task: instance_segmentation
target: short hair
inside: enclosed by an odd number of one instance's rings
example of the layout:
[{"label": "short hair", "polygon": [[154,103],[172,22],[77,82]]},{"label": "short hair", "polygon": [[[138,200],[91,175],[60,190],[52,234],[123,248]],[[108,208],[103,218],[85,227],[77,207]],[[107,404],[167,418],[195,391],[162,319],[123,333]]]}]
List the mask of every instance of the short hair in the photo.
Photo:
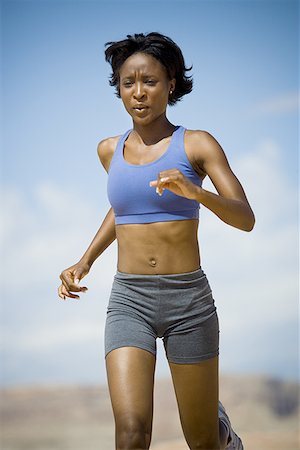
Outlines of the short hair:
[{"label": "short hair", "polygon": [[191,76],[185,74],[192,69],[192,65],[190,68],[185,67],[185,62],[181,50],[175,42],[170,38],[158,32],[151,32],[146,34],[138,33],[131,35],[127,35],[127,39],[113,42],[106,42],[105,47],[109,46],[105,51],[105,60],[110,63],[112,70],[109,82],[110,86],[115,86],[116,90],[116,94],[120,99],[119,72],[120,68],[127,58],[131,56],[135,53],[144,53],[152,56],[158,60],[165,68],[169,79],[176,78],[176,83],[174,91],[169,97],[168,104],[171,106],[180,101],[182,97],[192,91],[193,81]]}]

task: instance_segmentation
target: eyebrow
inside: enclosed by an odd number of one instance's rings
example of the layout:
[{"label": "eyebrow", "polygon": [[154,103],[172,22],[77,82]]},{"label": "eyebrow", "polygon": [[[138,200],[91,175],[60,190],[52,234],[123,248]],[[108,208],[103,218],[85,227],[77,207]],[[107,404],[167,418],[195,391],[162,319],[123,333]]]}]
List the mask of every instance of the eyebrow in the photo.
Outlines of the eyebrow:
[{"label": "eyebrow", "polygon": [[[143,74],[142,73],[141,78],[157,78],[158,76],[159,75],[155,75],[150,73],[148,74]],[[121,80],[126,79],[131,79],[135,78],[135,75],[130,74],[128,75],[124,75],[121,77],[120,75],[120,78]]]}]

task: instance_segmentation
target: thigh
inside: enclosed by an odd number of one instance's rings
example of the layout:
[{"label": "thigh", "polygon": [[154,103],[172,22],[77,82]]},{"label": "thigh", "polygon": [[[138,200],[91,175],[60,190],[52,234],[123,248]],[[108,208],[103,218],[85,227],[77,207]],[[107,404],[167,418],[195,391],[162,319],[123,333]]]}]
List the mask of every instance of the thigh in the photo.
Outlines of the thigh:
[{"label": "thigh", "polygon": [[182,428],[187,442],[191,448],[211,448],[209,449],[219,448],[219,432],[218,409],[219,386],[218,373],[218,356],[193,364],[179,364],[169,362],[173,382],[177,400]]},{"label": "thigh", "polygon": [[153,327],[154,323],[153,318],[156,308],[149,296],[147,287],[141,286],[130,280],[130,282],[116,278],[113,283],[112,289],[107,308],[106,317],[104,338],[105,348],[105,357],[110,352],[121,347],[136,347],[150,352],[156,357],[156,340],[157,336]]},{"label": "thigh", "polygon": [[[203,320],[200,313],[198,313],[196,308],[193,320],[183,318],[181,321],[181,328],[185,326],[185,331],[178,330],[178,326],[174,327],[172,331],[167,335],[163,337],[163,342],[167,358],[170,363],[187,364],[192,364],[199,363],[204,360],[210,359],[219,355],[219,319],[216,311],[207,319]],[[195,322],[199,316],[199,322]]]},{"label": "thigh", "polygon": [[153,392],[154,378],[156,359],[152,353],[135,347],[121,347],[110,352],[106,357],[106,366],[109,390],[112,404],[113,411],[117,428],[125,423],[140,423],[143,428],[151,435],[153,412]]},{"label": "thigh", "polygon": [[211,288],[205,275],[202,271],[198,274],[187,274],[192,280],[182,280],[176,283],[173,288],[169,280],[166,281],[167,288],[164,293],[164,302],[160,310],[162,318],[166,324],[163,335],[163,341],[167,358],[170,363],[187,364],[194,364],[218,356],[219,352],[219,324],[217,312]]}]

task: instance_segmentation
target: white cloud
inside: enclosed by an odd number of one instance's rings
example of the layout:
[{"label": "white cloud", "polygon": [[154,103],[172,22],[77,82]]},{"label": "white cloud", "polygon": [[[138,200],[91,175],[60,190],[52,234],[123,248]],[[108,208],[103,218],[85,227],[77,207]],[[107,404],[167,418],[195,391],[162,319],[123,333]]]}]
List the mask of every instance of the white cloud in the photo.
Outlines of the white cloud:
[{"label": "white cloud", "polygon": [[82,255],[95,234],[105,216],[106,212],[102,211],[87,200],[82,198],[78,192],[72,192],[47,181],[35,187],[32,193],[26,194],[19,189],[7,187],[4,188],[4,213],[2,223],[2,238],[5,257],[4,274],[4,285],[9,286],[10,293],[18,293],[31,288],[36,284],[50,282],[54,276],[57,280],[61,270],[76,262]]},{"label": "white cloud", "polygon": [[[243,358],[247,355],[248,364],[255,368],[256,362],[263,360],[266,367],[277,359],[279,364],[281,356],[277,349],[278,344],[286,338],[275,333],[271,335],[270,330],[287,329],[297,322],[298,312],[298,225],[297,221],[298,191],[296,186],[291,185],[287,174],[283,173],[281,160],[283,153],[272,139],[266,139],[250,154],[242,155],[238,161],[234,161],[232,165],[245,190],[256,217],[256,224],[252,233],[246,233],[225,225],[208,210],[202,210],[202,229],[200,233],[204,243],[203,264],[212,283],[220,317],[223,348],[222,364],[227,368],[238,366],[237,355]],[[290,342],[289,346],[296,359],[297,351],[297,342]],[[207,183],[206,189],[213,189],[211,184]],[[260,355],[269,346],[268,353]],[[257,335],[257,342],[253,345],[253,341]],[[298,363],[294,359],[294,367]]]},{"label": "white cloud", "polygon": [[103,332],[103,326],[99,328],[99,324],[96,320],[95,322],[80,320],[76,318],[69,322],[59,322],[55,324],[55,329],[53,329],[53,324],[49,327],[38,328],[35,326],[32,327],[31,333],[24,334],[14,337],[12,333],[7,332],[6,339],[11,343],[10,345],[12,350],[23,351],[29,352],[28,351],[41,353],[46,352],[50,349],[54,348],[65,347],[65,345],[73,345],[94,342],[100,338]]},{"label": "white cloud", "polygon": [[287,92],[265,100],[260,103],[255,105],[252,111],[253,114],[258,115],[276,115],[290,113],[299,111],[299,91],[293,91],[291,92]]},{"label": "white cloud", "polygon": [[[112,244],[94,265],[91,271],[81,284],[88,286],[89,290],[80,300],[62,300],[58,297],[57,290],[60,283],[59,275],[61,271],[78,260],[85,250],[95,234],[107,212],[94,205],[78,193],[67,190],[62,186],[47,181],[35,187],[31,193],[7,186],[3,189],[5,201],[5,205],[1,231],[4,250],[4,256],[1,274],[2,278],[3,308],[2,339],[7,357],[6,374],[7,380],[22,380],[22,376],[11,373],[14,367],[9,361],[24,359],[31,355],[36,365],[25,370],[24,377],[35,378],[47,360],[52,367],[65,365],[67,351],[68,358],[76,354],[76,349],[80,348],[79,352],[87,352],[97,343],[98,354],[95,363],[103,356],[103,335],[106,306],[116,264],[116,243]],[[55,354],[55,362],[51,362]]]},{"label": "white cloud", "polygon": [[[275,285],[279,293],[286,282],[288,292],[292,289],[294,293],[296,288],[297,258],[298,225],[297,221],[298,195],[297,187],[291,185],[289,180],[282,170],[280,150],[276,144],[270,140],[264,140],[253,153],[241,157],[238,161],[234,161],[234,170],[242,184],[256,217],[255,229],[250,233],[246,233],[224,224],[210,212],[203,209],[203,221],[201,233],[208,248],[212,247],[218,254],[216,263],[216,255],[208,252],[207,258],[209,263],[219,270],[224,270],[220,266],[220,259],[225,265],[226,273],[233,274],[236,283],[243,283],[245,279],[251,279],[255,275],[258,279],[262,288],[273,291]],[[207,189],[213,189],[209,182]],[[294,284],[290,281],[294,275]],[[247,286],[247,290],[251,290],[251,286]]]}]

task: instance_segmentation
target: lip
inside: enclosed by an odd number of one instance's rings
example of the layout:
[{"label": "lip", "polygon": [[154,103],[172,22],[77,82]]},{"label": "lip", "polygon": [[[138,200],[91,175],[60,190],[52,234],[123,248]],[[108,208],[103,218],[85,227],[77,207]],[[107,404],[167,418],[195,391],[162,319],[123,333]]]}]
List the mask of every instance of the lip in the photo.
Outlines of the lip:
[{"label": "lip", "polygon": [[141,111],[149,108],[148,106],[143,104],[141,104],[133,106],[134,111],[135,110],[139,110],[137,111],[141,110]]}]

